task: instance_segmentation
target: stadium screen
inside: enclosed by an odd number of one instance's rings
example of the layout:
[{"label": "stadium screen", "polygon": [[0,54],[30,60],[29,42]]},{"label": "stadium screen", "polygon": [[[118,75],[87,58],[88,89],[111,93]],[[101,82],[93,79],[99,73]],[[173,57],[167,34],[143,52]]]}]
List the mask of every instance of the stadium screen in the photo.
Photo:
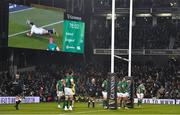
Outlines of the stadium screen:
[{"label": "stadium screen", "polygon": [[[56,9],[48,9],[40,7],[32,7],[20,5],[13,4],[9,4],[9,28],[8,43],[8,47],[22,48],[35,49],[41,50],[56,51],[70,52],[79,53],[83,53],[84,51],[84,38],[85,24],[82,20],[78,20],[82,18],[81,17],[77,17],[69,14],[64,13],[64,10]],[[64,17],[68,17],[66,18],[64,20]]]}]

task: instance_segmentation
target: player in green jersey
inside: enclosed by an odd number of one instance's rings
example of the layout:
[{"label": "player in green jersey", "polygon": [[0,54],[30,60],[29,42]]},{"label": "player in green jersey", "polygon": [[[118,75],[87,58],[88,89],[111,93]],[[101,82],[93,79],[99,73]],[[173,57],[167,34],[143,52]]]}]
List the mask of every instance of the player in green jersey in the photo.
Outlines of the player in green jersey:
[{"label": "player in green jersey", "polygon": [[120,83],[120,91],[122,94],[122,107],[125,107],[125,109],[129,109],[126,107],[126,105],[128,98],[129,94],[128,91],[128,87],[129,89],[128,83],[125,77],[121,80],[123,81]]},{"label": "player in green jersey", "polygon": [[142,101],[144,97],[144,95],[146,92],[144,84],[143,85],[142,81],[139,81],[140,84],[139,85],[137,88],[136,93],[138,100],[138,106],[141,107],[142,105]]},{"label": "player in green jersey", "polygon": [[102,87],[103,91],[102,89],[103,101],[103,105],[104,109],[107,109],[107,103],[108,105],[107,97],[108,85],[108,81],[109,80],[105,79],[102,84]]},{"label": "player in green jersey", "polygon": [[63,84],[64,80],[62,79],[60,80],[58,80],[56,85],[56,89],[58,100],[58,108],[61,108],[60,104],[61,100],[61,99],[64,95],[64,82]]},{"label": "player in green jersey", "polygon": [[123,93],[122,93],[120,89],[121,85],[121,81],[122,82],[120,78],[117,84],[117,103],[119,104],[118,108],[120,109],[122,106]]},{"label": "player in green jersey", "polygon": [[70,103],[69,110],[72,110],[72,106],[73,96],[72,85],[74,81],[73,78],[73,72],[71,71],[67,73],[66,72],[65,82],[65,86],[64,90],[65,94],[65,105],[64,110],[67,111],[68,109],[68,100]]}]

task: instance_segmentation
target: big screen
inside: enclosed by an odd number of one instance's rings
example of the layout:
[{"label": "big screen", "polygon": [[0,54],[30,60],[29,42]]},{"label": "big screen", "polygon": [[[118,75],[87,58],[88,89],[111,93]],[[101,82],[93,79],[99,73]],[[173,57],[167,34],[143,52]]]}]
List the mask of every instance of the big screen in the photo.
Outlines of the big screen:
[{"label": "big screen", "polygon": [[84,51],[84,35],[85,25],[83,21],[72,20],[64,19],[64,13],[65,13],[63,9],[57,9],[55,8],[51,9],[44,7],[32,7],[20,5],[13,4],[9,4],[9,28],[8,43],[8,47],[24,48],[33,49],[43,50],[54,51],[61,51],[66,52],[83,53]]}]

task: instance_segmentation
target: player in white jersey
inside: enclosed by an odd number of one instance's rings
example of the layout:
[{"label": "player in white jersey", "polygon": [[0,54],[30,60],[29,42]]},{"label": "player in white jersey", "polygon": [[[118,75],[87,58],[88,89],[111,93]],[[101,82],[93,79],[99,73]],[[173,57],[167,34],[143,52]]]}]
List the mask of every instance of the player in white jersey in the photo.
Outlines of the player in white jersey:
[{"label": "player in white jersey", "polygon": [[26,35],[30,37],[34,34],[41,35],[49,35],[50,33],[50,35],[56,32],[55,31],[54,29],[50,29],[48,30],[41,27],[37,27],[34,23],[29,20],[27,20],[26,24],[28,24],[31,28],[30,33],[29,31]]}]

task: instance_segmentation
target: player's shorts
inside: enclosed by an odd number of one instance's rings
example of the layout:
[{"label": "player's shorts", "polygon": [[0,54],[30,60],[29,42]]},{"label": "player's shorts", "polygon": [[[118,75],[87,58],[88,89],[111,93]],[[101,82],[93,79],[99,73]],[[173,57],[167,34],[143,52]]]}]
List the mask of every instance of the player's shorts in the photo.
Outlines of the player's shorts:
[{"label": "player's shorts", "polygon": [[122,97],[128,97],[129,95],[127,92],[126,93],[122,93]]},{"label": "player's shorts", "polygon": [[58,91],[57,94],[58,98],[59,97],[63,96],[63,91]]},{"label": "player's shorts", "polygon": [[38,28],[34,30],[33,29],[33,33],[40,35],[42,35],[48,33],[47,30],[46,30],[43,28]]},{"label": "player's shorts", "polygon": [[123,97],[123,93],[117,93],[117,97]]},{"label": "player's shorts", "polygon": [[107,99],[107,91],[102,91],[103,98],[106,99]]},{"label": "player's shorts", "polygon": [[72,96],[73,94],[72,89],[67,87],[66,86],[64,90],[65,96]]},{"label": "player's shorts", "polygon": [[144,98],[144,94],[142,93],[137,93],[136,96],[137,94],[137,98],[141,99]]}]

